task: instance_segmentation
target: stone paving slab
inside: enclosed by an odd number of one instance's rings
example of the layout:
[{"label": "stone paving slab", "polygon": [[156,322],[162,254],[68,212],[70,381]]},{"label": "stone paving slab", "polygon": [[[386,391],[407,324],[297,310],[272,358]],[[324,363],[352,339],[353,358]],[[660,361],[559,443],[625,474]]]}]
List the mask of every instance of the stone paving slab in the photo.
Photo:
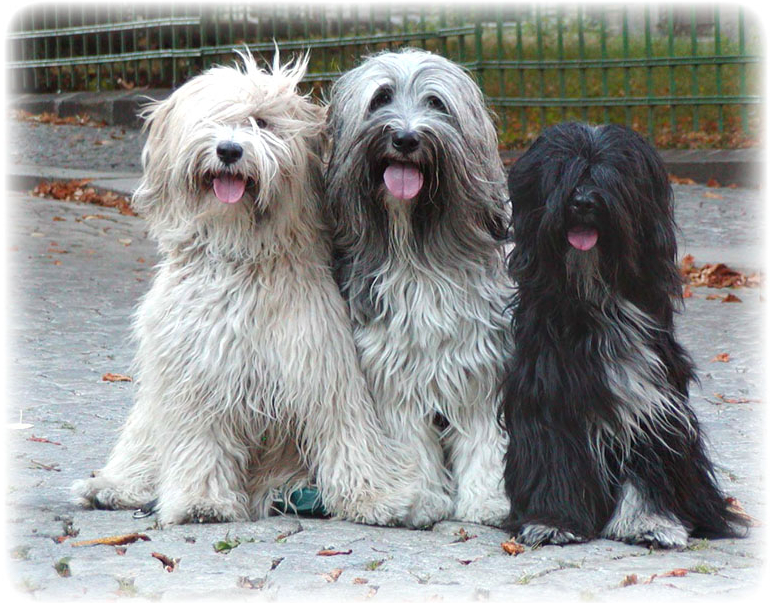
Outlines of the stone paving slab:
[{"label": "stone paving slab", "polygon": [[[692,540],[684,551],[657,551],[605,540],[564,547],[546,546],[511,558],[502,551],[505,532],[480,525],[443,522],[426,531],[363,526],[341,521],[276,516],[259,522],[176,526],[159,531],[152,518],[133,519],[131,512],[83,511],[69,501],[69,483],[102,466],[131,405],[132,383],[105,383],[100,378],[107,372],[131,374],[130,318],[139,297],[148,289],[157,257],[142,220],[109,209],[34,198],[22,193],[9,193],[8,250],[9,325],[7,423],[18,422],[20,409],[30,430],[6,430],[9,458],[6,517],[6,563],[9,583],[16,591],[44,601],[123,599],[197,600],[338,601],[456,601],[569,600],[621,601],[746,600],[756,593],[764,578],[764,528],[754,528],[746,539],[708,541]],[[729,494],[738,498],[751,515],[763,518],[766,509],[762,458],[764,425],[764,367],[760,327],[766,303],[757,289],[735,290],[743,303],[721,303],[706,296],[726,292],[696,288],[678,322],[681,338],[698,363],[701,385],[693,390],[693,404],[708,437],[720,480]],[[759,194],[737,189],[721,200],[704,197],[693,187],[675,187],[684,213],[681,238],[707,247],[711,239],[759,247]],[[126,545],[124,555],[111,546],[72,547],[71,542],[133,532],[145,533],[151,539]],[[152,552],[179,559],[177,570],[167,573]],[[227,540],[240,543],[227,554],[215,552],[214,544]],[[350,555],[318,557],[322,548],[352,551]],[[65,560],[71,575],[63,578],[54,567]],[[661,577],[675,568],[688,570],[683,577]],[[717,353],[730,353],[730,363],[712,362]],[[638,584],[620,586],[634,574]],[[61,542],[54,540],[68,533],[77,534]],[[34,436],[54,443],[29,440]]]}]

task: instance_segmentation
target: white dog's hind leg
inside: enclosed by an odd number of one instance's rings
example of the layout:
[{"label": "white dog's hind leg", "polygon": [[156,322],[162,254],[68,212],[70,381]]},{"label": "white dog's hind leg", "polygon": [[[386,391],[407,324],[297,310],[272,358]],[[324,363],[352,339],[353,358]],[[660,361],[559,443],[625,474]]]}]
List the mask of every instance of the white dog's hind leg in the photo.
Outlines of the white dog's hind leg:
[{"label": "white dog's hind leg", "polygon": [[224,420],[217,421],[210,418],[176,422],[182,428],[178,431],[163,434],[167,439],[163,455],[164,463],[159,486],[158,517],[161,524],[172,524],[190,521],[206,522],[217,521],[245,521],[250,518],[248,509],[249,501],[245,490],[246,472],[248,467],[249,455],[247,448],[236,435],[227,430],[228,422]]},{"label": "white dog's hind leg", "polygon": [[460,410],[458,419],[463,424],[451,426],[448,435],[449,457],[450,465],[456,487],[455,496],[455,511],[454,518],[458,520],[499,526],[508,514],[511,506],[504,492],[503,473],[504,462],[503,460],[507,439],[492,408],[469,407]]}]

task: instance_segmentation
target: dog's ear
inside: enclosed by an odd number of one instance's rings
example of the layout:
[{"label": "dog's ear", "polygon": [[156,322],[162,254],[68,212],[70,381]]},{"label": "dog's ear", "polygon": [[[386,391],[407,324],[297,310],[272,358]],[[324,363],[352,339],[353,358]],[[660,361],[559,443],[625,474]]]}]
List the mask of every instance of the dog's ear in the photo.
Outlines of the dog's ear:
[{"label": "dog's ear", "polygon": [[172,138],[169,133],[174,126],[172,122],[172,115],[179,100],[179,95],[175,93],[163,100],[150,103],[144,106],[140,114],[144,120],[143,129],[148,132],[148,137],[141,156],[143,171],[142,181],[132,197],[131,205],[140,215],[147,216],[157,202],[166,197],[168,182],[169,161],[172,154],[168,152],[167,145]]}]

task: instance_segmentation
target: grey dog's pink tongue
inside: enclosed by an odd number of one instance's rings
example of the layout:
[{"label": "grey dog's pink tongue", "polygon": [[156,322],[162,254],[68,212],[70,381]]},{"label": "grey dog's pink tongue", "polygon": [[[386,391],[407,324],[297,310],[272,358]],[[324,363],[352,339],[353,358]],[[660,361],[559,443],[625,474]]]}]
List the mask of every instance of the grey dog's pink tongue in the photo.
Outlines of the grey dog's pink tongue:
[{"label": "grey dog's pink tongue", "polygon": [[398,199],[405,200],[411,199],[417,195],[421,189],[423,184],[423,176],[417,167],[412,164],[396,163],[394,162],[387,167],[384,173],[384,181],[387,188],[391,195]]},{"label": "grey dog's pink tongue", "polygon": [[238,176],[227,174],[223,174],[213,179],[213,186],[215,195],[221,202],[231,204],[238,202],[243,196],[245,189],[245,180]]},{"label": "grey dog's pink tongue", "polygon": [[598,240],[598,232],[595,228],[579,227],[575,227],[568,231],[567,235],[569,243],[575,248],[582,251],[587,251],[594,247]]}]

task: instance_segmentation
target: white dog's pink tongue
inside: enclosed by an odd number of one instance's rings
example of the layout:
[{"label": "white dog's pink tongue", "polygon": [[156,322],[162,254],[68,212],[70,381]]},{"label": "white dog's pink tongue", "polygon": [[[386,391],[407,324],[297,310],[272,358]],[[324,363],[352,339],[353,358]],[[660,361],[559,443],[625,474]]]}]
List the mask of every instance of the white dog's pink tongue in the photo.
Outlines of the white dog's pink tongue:
[{"label": "white dog's pink tongue", "polygon": [[387,188],[391,195],[398,199],[406,200],[411,199],[417,195],[421,189],[423,184],[423,176],[417,167],[413,164],[395,163],[391,163],[386,169],[384,173],[384,181]]},{"label": "white dog's pink tongue", "polygon": [[582,251],[587,251],[594,247],[598,240],[598,232],[595,228],[576,227],[569,230],[567,234],[569,243],[575,248]]},{"label": "white dog's pink tongue", "polygon": [[213,187],[216,196],[221,202],[231,204],[238,202],[244,194],[246,181],[238,176],[224,174],[213,179]]}]

